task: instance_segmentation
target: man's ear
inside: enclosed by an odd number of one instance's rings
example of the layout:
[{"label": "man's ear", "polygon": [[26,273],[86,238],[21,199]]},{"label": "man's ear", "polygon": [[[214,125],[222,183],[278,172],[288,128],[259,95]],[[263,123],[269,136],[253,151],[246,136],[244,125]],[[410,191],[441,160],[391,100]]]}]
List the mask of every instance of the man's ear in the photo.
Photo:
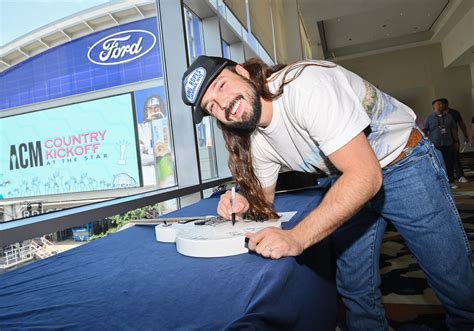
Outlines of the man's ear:
[{"label": "man's ear", "polygon": [[244,77],[248,79],[250,78],[250,74],[249,73],[244,67],[239,64],[237,64],[235,68],[237,73]]}]

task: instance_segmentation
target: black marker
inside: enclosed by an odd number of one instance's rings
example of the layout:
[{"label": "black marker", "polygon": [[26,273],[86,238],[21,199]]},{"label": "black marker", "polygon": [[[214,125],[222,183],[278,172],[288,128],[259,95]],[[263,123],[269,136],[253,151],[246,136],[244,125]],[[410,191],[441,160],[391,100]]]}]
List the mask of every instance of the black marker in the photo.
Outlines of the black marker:
[{"label": "black marker", "polygon": [[236,221],[235,218],[235,214],[234,210],[235,206],[235,187],[232,187],[231,192],[231,197],[232,211],[233,209],[232,216],[232,225],[234,226]]}]

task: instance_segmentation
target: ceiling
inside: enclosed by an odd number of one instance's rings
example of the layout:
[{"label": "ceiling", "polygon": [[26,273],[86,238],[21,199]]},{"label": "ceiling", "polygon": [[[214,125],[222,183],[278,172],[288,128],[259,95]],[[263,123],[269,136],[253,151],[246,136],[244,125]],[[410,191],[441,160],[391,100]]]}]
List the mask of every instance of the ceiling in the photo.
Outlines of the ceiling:
[{"label": "ceiling", "polygon": [[431,40],[435,32],[433,27],[443,16],[455,0],[336,0],[297,0],[301,16],[314,53],[316,48],[321,48],[326,59],[354,55],[370,51],[375,51],[391,47],[408,45],[413,43]]},{"label": "ceiling", "polygon": [[[428,43],[439,42],[443,30],[447,31],[454,26],[473,5],[472,0],[296,0],[301,18],[315,58],[319,58],[322,52],[327,59],[358,56],[371,52],[383,51],[395,47],[410,47],[421,42]],[[51,24],[30,33],[0,48],[0,73],[12,66],[55,46],[103,29],[139,19],[155,15],[154,0],[128,0],[108,3]],[[473,46],[455,61],[455,66],[474,63],[474,46]],[[190,4],[199,4],[202,0],[183,0]],[[212,11],[208,9],[209,13],[200,13],[204,17],[211,15]]]}]

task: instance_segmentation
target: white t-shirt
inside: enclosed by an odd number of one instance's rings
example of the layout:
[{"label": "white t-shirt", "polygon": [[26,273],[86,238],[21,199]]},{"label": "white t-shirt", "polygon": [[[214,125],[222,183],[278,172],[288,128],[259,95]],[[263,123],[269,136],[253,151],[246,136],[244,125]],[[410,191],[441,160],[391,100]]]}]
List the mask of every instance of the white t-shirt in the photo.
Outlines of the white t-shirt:
[{"label": "white t-shirt", "polygon": [[[252,135],[252,151],[254,170],[264,188],[276,183],[279,171],[291,170],[306,172],[314,172],[320,170],[330,175],[338,175],[337,170],[326,157],[339,149],[370,125],[371,132],[367,138],[383,168],[401,153],[414,126],[416,116],[410,108],[388,95],[382,92],[355,74],[338,65],[324,61],[305,61],[294,64],[275,74],[269,80],[270,91],[275,92],[281,84],[284,72],[301,64],[315,63],[333,66],[329,68],[320,66],[307,66],[296,79],[284,86],[284,93],[273,101],[273,113],[271,123],[265,128],[258,128]],[[287,74],[286,81],[294,76],[297,69]]]}]

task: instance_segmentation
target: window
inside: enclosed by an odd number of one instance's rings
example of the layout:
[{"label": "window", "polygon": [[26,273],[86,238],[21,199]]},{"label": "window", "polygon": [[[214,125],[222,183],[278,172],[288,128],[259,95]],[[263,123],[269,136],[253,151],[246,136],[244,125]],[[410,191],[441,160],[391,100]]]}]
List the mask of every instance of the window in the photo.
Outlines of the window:
[{"label": "window", "polygon": [[186,33],[188,49],[188,53],[189,59],[191,63],[200,55],[204,54],[202,36],[202,24],[199,18],[195,15],[188,9],[185,6],[184,11],[186,26]]},{"label": "window", "polygon": [[223,58],[224,57],[230,59],[231,59],[230,45],[225,41],[223,40],[221,41],[222,47]]},{"label": "window", "polygon": [[[0,46],[7,50],[13,42],[20,50],[18,54],[7,54],[16,60],[8,62],[9,68],[0,67],[0,119],[0,150],[8,152],[0,155],[3,166],[0,170],[0,222],[12,220],[156,189],[164,189],[176,185],[176,177],[172,128],[169,116],[167,92],[163,79],[162,51],[155,3],[146,2],[127,5],[121,3],[93,0],[74,3],[53,4],[46,2],[30,2],[28,22],[21,25],[13,24],[0,41]],[[24,16],[24,9],[15,2],[9,2],[4,8],[3,18]],[[178,200],[173,199],[162,203],[158,209],[161,214],[176,209]],[[116,21],[108,12],[113,12],[122,19]],[[35,31],[34,37],[42,41],[33,43],[31,31]],[[29,52],[21,52],[22,46],[29,47]],[[2,110],[15,116],[2,116]],[[105,10],[96,11],[99,5]],[[74,15],[80,12],[81,19]],[[32,208],[38,204],[43,208]]]},{"label": "window", "polygon": [[[193,131],[193,124],[175,110],[181,107],[179,82],[174,81],[175,72],[183,70],[187,63],[208,52],[231,56],[229,43],[221,40],[216,28],[208,29],[210,21],[205,20],[205,37],[199,16],[206,2],[192,10],[184,9],[185,25],[181,23],[182,3],[166,1],[131,3],[87,0],[76,6],[69,3],[51,5],[47,2],[32,2],[29,8],[33,15],[17,34],[1,36],[0,46],[9,53],[0,55],[0,150],[5,151],[0,158],[4,166],[0,170],[0,242],[10,251],[7,255],[13,259],[22,254],[33,239],[39,238],[41,246],[47,244],[40,236],[56,243],[67,240],[79,242],[114,229],[114,224],[133,215],[157,216],[210,195],[213,188],[229,180],[226,150],[221,136],[215,135],[215,119],[207,116]],[[16,2],[1,7],[7,11],[3,16],[18,17],[24,10]],[[40,167],[40,148],[44,162],[54,159],[62,167]],[[157,20],[157,2],[163,12],[175,14],[162,17],[163,23]],[[66,155],[72,139],[77,148],[73,152],[79,155]],[[85,147],[85,141],[102,139],[100,145]],[[243,59],[243,49],[233,48],[233,55]],[[0,261],[6,255],[0,246]],[[129,32],[140,30],[140,36]],[[195,150],[195,146],[199,157],[199,168]],[[16,48],[8,47],[13,41]],[[130,45],[120,44],[130,40]],[[184,51],[185,42],[189,53]]]},{"label": "window", "polygon": [[176,184],[173,157],[173,148],[171,134],[169,117],[164,90],[162,86],[134,92],[136,111],[138,136],[143,186],[156,186],[159,188],[167,188]]},{"label": "window", "polygon": [[[201,171],[201,176],[202,180],[208,180],[217,177],[216,155],[215,153],[213,131],[212,129],[213,121],[210,117],[206,116],[202,121],[202,122],[196,125],[197,138],[198,142],[198,148]],[[202,23],[198,17],[188,9],[184,7],[184,12],[186,23],[186,32],[188,48],[188,55],[190,63],[191,63],[200,55],[204,54],[202,35]]]}]

